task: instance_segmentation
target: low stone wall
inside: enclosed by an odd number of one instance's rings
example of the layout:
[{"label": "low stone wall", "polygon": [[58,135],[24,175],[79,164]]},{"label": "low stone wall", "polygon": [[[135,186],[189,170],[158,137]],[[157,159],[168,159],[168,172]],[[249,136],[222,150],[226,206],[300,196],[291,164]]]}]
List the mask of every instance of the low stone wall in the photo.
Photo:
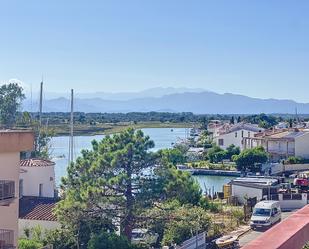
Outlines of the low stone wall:
[{"label": "low stone wall", "polygon": [[[300,193],[302,194],[281,194],[271,195],[271,197],[269,199],[279,201],[281,209],[286,211],[291,210],[300,209],[304,207],[308,204],[308,200],[309,194],[305,193]],[[268,197],[269,196],[265,196],[265,199],[268,199]]]},{"label": "low stone wall", "polygon": [[271,167],[272,174],[278,174],[291,171],[302,171],[309,170],[309,164],[276,164]]}]

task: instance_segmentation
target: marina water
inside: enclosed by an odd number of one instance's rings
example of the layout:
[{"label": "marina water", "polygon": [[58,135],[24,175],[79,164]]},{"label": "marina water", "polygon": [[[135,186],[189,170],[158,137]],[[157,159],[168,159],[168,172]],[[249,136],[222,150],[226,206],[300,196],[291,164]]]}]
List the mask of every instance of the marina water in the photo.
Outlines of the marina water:
[{"label": "marina water", "polygon": [[[183,128],[146,128],[142,129],[145,134],[149,136],[154,141],[155,145],[154,151],[161,149],[168,148],[172,148],[174,143],[178,141],[186,138],[187,129]],[[60,136],[58,137],[54,137],[51,142],[51,150],[53,161],[56,163],[55,170],[56,183],[59,187],[61,177],[66,175],[66,169],[68,164],[69,144],[69,136]],[[216,176],[206,176],[195,176],[201,187],[205,192],[205,188],[209,189],[210,188],[217,192],[222,190],[222,185],[230,181],[234,177]],[[74,158],[78,157],[82,149],[91,149],[91,140],[101,140],[105,135],[96,135],[94,136],[74,136]]]}]

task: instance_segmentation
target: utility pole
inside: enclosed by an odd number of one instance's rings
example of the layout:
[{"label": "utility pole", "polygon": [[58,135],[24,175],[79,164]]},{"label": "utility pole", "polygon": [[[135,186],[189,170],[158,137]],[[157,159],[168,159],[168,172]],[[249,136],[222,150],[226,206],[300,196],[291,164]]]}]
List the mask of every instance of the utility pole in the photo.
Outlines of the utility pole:
[{"label": "utility pole", "polygon": [[74,96],[74,92],[72,88],[71,91],[71,107],[70,124],[70,152],[69,152],[70,154],[69,159],[70,163],[73,162],[74,156],[73,157],[74,149],[73,151],[74,146],[74,142],[73,138],[74,134],[74,128],[73,130],[74,126],[74,105],[73,107],[74,102],[73,98]]}]

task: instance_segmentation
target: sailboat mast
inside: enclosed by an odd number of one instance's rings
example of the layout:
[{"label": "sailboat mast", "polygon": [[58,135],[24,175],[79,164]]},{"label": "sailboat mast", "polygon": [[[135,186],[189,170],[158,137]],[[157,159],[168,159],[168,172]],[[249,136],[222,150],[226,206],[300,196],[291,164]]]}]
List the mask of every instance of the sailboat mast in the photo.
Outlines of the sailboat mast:
[{"label": "sailboat mast", "polygon": [[72,88],[71,91],[71,107],[70,124],[70,156],[69,158],[70,162],[73,162],[73,156],[74,150],[73,152],[74,144],[74,139],[73,141],[74,137],[73,138],[74,134],[74,108],[73,104],[74,102],[73,100],[74,96],[74,92]]},{"label": "sailboat mast", "polygon": [[39,123],[41,127],[42,121],[42,114],[43,98],[43,81],[42,79],[40,86],[40,94],[39,109]]}]

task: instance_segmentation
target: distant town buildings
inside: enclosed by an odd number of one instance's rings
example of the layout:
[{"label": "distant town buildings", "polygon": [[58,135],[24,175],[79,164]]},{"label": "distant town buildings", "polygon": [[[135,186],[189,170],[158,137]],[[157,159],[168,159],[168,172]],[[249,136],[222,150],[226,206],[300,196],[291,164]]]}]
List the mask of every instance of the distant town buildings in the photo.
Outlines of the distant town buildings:
[{"label": "distant town buildings", "polygon": [[[208,126],[208,130],[211,134],[214,142],[223,149],[225,149],[233,144],[242,150],[249,149],[261,146],[269,153],[271,161],[278,161],[282,159],[286,159],[292,156],[309,159],[309,129],[307,128],[307,122],[294,124],[293,128],[287,128],[288,124],[285,122],[280,123],[274,127],[267,130],[261,128],[254,124],[246,123],[240,123],[236,124],[224,123],[217,121],[213,122],[210,122]],[[297,127],[303,127],[301,128],[295,128]]]},{"label": "distant town buildings", "polygon": [[223,149],[225,149],[231,145],[233,144],[234,145],[238,147],[242,150],[244,149],[243,139],[246,137],[253,137],[258,134],[263,132],[264,130],[265,129],[261,128],[254,124],[244,123],[240,123],[236,124],[221,124],[221,126],[214,125],[216,126],[210,130],[214,131],[213,136],[215,143]]},{"label": "distant town buildings", "polygon": [[266,152],[270,153],[271,160],[276,161],[282,159],[286,159],[289,157],[294,156],[304,158],[309,158],[309,130],[301,129],[288,129],[272,130],[272,131],[259,134],[253,137],[244,137],[243,142],[244,148],[252,148],[257,146],[261,146],[265,148]]}]

